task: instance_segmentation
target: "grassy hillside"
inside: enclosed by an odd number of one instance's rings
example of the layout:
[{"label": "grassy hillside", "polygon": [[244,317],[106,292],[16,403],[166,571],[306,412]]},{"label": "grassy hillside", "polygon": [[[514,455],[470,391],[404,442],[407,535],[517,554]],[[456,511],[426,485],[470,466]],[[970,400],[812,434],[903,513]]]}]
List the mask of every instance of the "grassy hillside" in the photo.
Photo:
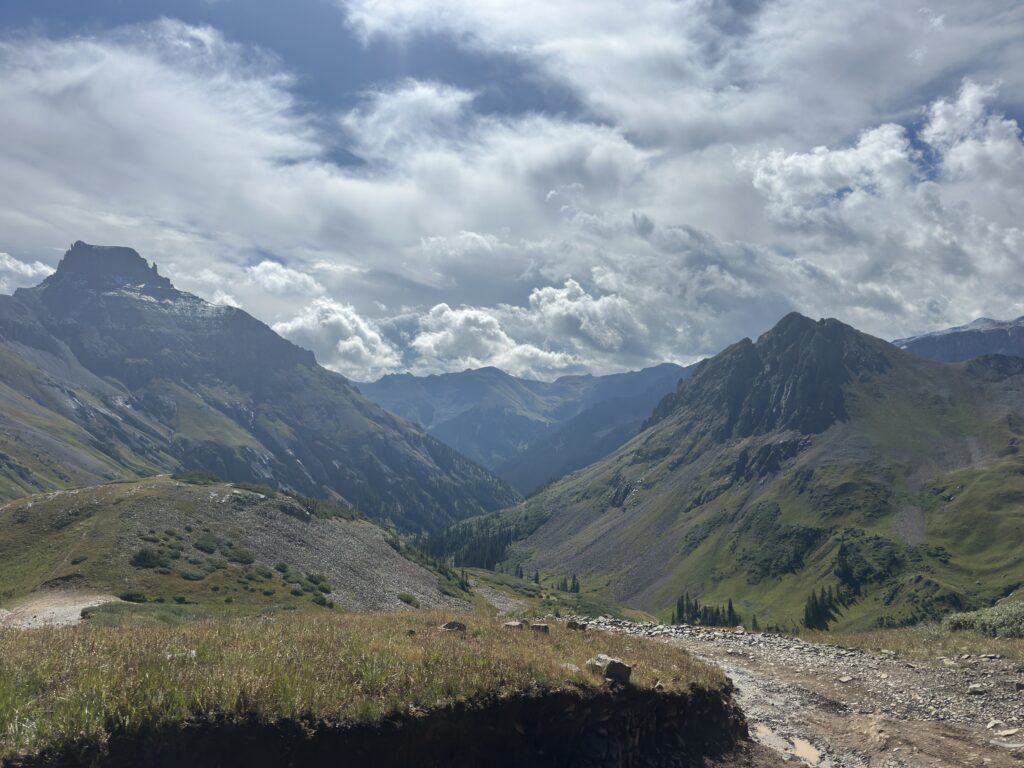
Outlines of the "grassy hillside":
[{"label": "grassy hillside", "polygon": [[163,476],[141,480],[32,496],[0,506],[0,608],[37,589],[84,589],[120,596],[129,602],[184,607],[187,612],[250,612],[255,608],[340,608],[356,610],[404,609],[412,606],[467,606],[469,597],[455,581],[400,554],[386,530],[339,507],[278,493],[266,488],[248,488],[204,481],[186,482]]},{"label": "grassy hillside", "polygon": [[832,610],[832,628],[847,629],[917,622],[954,610],[989,604],[1024,582],[1024,460],[1019,451],[1024,409],[1024,381],[1019,360],[992,358],[955,366],[927,362],[833,321],[788,318],[757,342],[742,342],[706,364],[657,409],[648,429],[608,458],[555,484],[516,509],[473,524],[478,530],[460,542],[520,539],[505,556],[508,564],[548,573],[578,573],[585,583],[608,582],[614,598],[667,619],[677,597],[687,592],[704,603],[721,605],[732,597],[742,618],[790,627],[800,624],[810,592],[829,586],[843,601]]}]

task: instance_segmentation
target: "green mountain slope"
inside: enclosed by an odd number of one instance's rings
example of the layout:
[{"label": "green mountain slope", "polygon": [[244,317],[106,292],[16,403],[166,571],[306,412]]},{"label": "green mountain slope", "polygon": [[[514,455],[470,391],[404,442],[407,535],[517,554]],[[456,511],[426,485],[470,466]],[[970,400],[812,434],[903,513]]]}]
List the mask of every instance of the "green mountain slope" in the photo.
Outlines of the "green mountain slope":
[{"label": "green mountain slope", "polygon": [[312,354],[288,342],[240,309],[212,305],[177,290],[131,249],[95,247],[76,242],[55,273],[37,287],[0,300],[0,500],[32,492],[184,468],[203,468],[231,480],[267,482],[314,496],[339,498],[363,514],[390,520],[410,531],[434,530],[460,518],[503,507],[517,498],[507,485],[445,445],[361,396],[344,378],[318,366]]},{"label": "green mountain slope", "polygon": [[564,376],[550,383],[514,377],[494,367],[433,376],[392,375],[358,387],[369,399],[423,427],[429,433],[500,476],[524,494],[553,479],[593,462],[631,438],[656,403],[692,370],[668,363],[643,370],[604,376]]},{"label": "green mountain slope", "polygon": [[339,514],[339,510],[280,493],[269,493],[217,483],[191,484],[163,476],[37,495],[0,505],[0,604],[8,604],[35,590],[72,589],[115,594],[149,602],[182,603],[220,610],[311,607],[328,601],[352,610],[397,609],[414,600],[424,606],[457,605],[461,600],[441,593],[439,574],[400,555],[389,543],[388,533],[372,522]]},{"label": "green mountain slope", "polygon": [[755,343],[745,339],[704,364],[657,407],[645,431],[607,458],[556,483],[518,508],[456,529],[476,532],[475,546],[489,539],[523,538],[510,553],[528,571],[578,573],[587,584],[606,583],[614,597],[643,610],[667,612],[684,591],[708,604],[723,604],[731,596],[742,616],[756,613],[762,624],[796,625],[812,590],[830,586],[845,604],[835,610],[834,627],[913,622],[955,608],[984,604],[1024,583],[1024,461],[1018,449],[1024,424],[1024,360],[994,356],[955,366],[925,361],[831,319],[817,322],[791,314]]}]

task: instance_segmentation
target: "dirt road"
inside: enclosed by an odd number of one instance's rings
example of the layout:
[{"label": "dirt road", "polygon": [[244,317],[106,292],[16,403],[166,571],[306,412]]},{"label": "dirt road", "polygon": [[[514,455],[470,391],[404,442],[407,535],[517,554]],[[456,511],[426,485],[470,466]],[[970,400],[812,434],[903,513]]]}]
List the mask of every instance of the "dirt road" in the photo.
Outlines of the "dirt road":
[{"label": "dirt road", "polygon": [[42,591],[34,594],[4,609],[0,607],[0,628],[31,629],[46,626],[60,626],[78,624],[81,619],[81,611],[85,608],[119,600],[115,596],[92,592],[76,591]]},{"label": "dirt road", "polygon": [[775,635],[640,624],[604,618],[590,621],[592,628],[658,638],[680,646],[723,668],[737,686],[737,698],[748,719],[753,738],[775,753],[779,763],[800,764],[830,768],[961,768],[965,766],[1017,767],[1024,765],[1024,689],[1024,665],[995,657],[967,657],[937,660],[937,667],[914,664],[888,653],[878,656]]}]

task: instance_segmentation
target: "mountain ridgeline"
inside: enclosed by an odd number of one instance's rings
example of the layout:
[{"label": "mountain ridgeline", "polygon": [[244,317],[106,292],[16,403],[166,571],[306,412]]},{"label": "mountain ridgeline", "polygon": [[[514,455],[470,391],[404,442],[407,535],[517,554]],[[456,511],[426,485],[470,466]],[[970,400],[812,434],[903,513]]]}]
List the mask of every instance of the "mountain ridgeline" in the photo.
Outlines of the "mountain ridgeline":
[{"label": "mountain ridgeline", "polygon": [[492,367],[447,374],[419,377],[407,374],[386,376],[377,382],[358,385],[368,398],[417,424],[442,441],[494,472],[522,493],[529,493],[546,483],[598,460],[634,436],[656,404],[693,370],[667,363],[642,370],[604,376],[564,376],[550,383],[519,378]]},{"label": "mountain ridgeline", "polygon": [[230,480],[268,483],[313,496],[341,500],[360,512],[417,532],[436,530],[459,519],[504,507],[518,497],[506,484],[439,441],[366,399],[342,377],[317,365],[313,354],[292,344],[240,309],[214,305],[177,289],[132,249],[93,246],[78,242],[66,253],[57,270],[36,287],[0,297],[0,500],[34,492],[182,469],[204,469]]},{"label": "mountain ridgeline", "polygon": [[1019,452],[1024,425],[1024,360],[992,355],[954,366],[924,360],[834,320],[813,321],[794,313],[756,341],[743,340],[704,363],[659,404],[639,435],[601,461],[559,480],[517,508],[455,526],[438,542],[464,560],[485,556],[502,567],[549,573],[578,573],[584,584],[603,584],[616,600],[667,616],[681,594],[698,595],[702,604],[725,604],[731,597],[740,615],[757,615],[766,625],[799,626],[810,595],[827,586],[835,596],[828,622],[848,628],[911,623],[954,609],[986,604],[1024,583],[1024,459]]},{"label": "mountain ridgeline", "polygon": [[983,356],[997,354],[1024,358],[1024,316],[1010,321],[998,321],[982,317],[970,324],[894,341],[894,345],[925,358],[945,362],[960,362]]}]

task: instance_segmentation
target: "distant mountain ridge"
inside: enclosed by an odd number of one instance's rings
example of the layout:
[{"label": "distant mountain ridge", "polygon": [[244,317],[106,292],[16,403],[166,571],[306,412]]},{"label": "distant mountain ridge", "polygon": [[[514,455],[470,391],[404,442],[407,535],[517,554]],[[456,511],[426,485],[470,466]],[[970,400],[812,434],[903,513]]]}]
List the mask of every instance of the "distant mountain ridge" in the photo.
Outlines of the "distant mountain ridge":
[{"label": "distant mountain ridge", "polygon": [[923,357],[943,362],[960,362],[985,355],[998,354],[1020,357],[1024,357],[1024,315],[1014,320],[1000,321],[982,317],[969,324],[893,341],[893,345]]},{"label": "distant mountain ridge", "polygon": [[573,375],[546,382],[518,378],[493,367],[422,377],[405,374],[386,376],[376,382],[358,385],[361,392],[382,406],[422,426],[426,431],[502,477],[525,494],[553,479],[593,462],[632,437],[656,404],[690,373],[691,368],[668,363],[637,371],[603,376]]},{"label": "distant mountain ridge", "polygon": [[312,353],[292,344],[240,309],[214,305],[177,289],[131,248],[93,246],[78,242],[66,253],[57,270],[36,287],[0,297],[0,500],[52,488],[87,484],[181,468],[204,468],[230,480],[278,483],[309,495],[342,499],[358,511],[414,531],[433,530],[465,517],[500,508],[518,498],[509,487],[447,446],[366,399],[342,377],[318,366]]},{"label": "distant mountain ridge", "polygon": [[[684,592],[714,606],[732,598],[741,614],[789,627],[800,623],[810,592],[827,586],[843,598],[832,622],[850,629],[914,622],[967,606],[984,605],[1024,584],[1024,455],[1024,360],[995,355],[952,366],[924,360],[836,321],[789,315],[756,341],[743,340],[699,365],[695,373],[660,403],[642,432],[605,458],[550,485],[518,508],[452,528],[439,544],[467,563],[480,556],[548,574],[577,574],[587,584],[607,584],[611,597],[644,610],[666,612]],[[500,554],[509,539],[517,542]]]}]

